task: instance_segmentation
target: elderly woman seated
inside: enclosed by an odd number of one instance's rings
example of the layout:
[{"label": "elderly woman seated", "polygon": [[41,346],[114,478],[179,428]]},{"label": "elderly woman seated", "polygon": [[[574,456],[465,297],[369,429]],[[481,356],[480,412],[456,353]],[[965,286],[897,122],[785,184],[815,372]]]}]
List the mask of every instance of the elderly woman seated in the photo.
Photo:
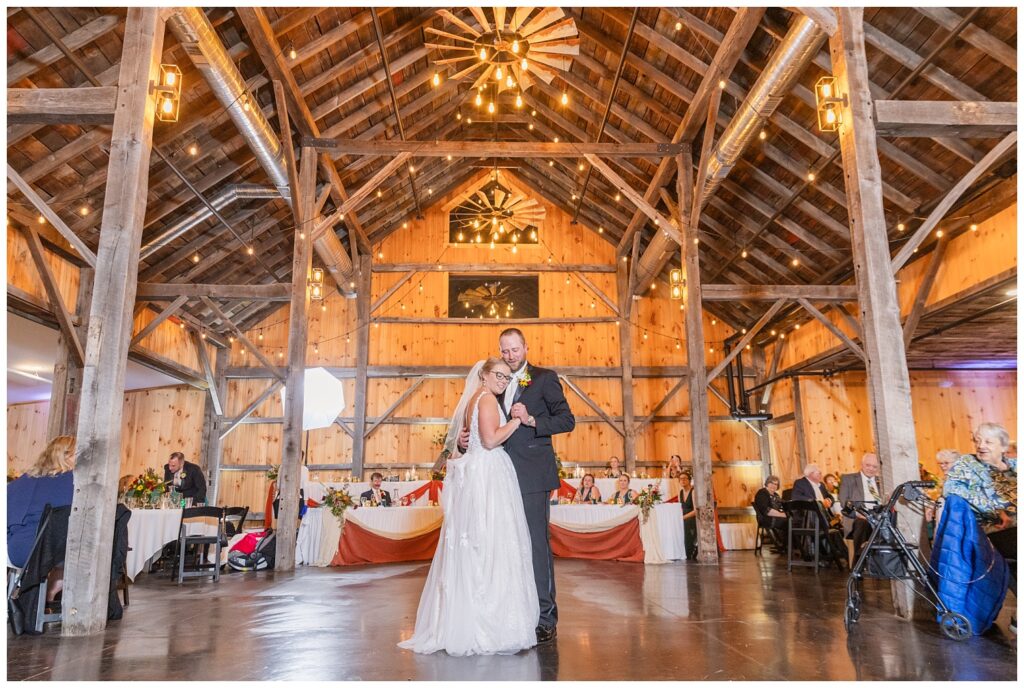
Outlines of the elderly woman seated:
[{"label": "elderly woman seated", "polygon": [[1005,456],[1010,444],[1010,436],[1004,427],[994,423],[981,423],[974,432],[976,453],[964,455],[952,465],[946,475],[943,490],[943,496],[957,495],[969,503],[993,547],[1007,559],[1014,562],[1011,572],[1010,588],[1016,596],[1016,573],[1015,569],[1016,551],[1017,488],[1016,459]]},{"label": "elderly woman seated", "polygon": [[601,494],[595,483],[595,475],[588,473],[583,476],[581,481],[581,485],[574,496],[572,502],[574,504],[597,504],[601,502]]},{"label": "elderly woman seated", "polygon": [[779,553],[785,551],[783,544],[786,540],[787,524],[787,517],[783,509],[783,502],[779,494],[780,480],[776,475],[770,475],[766,480],[763,487],[755,495],[753,503],[757,521],[759,527],[768,529],[773,539],[772,552]]}]

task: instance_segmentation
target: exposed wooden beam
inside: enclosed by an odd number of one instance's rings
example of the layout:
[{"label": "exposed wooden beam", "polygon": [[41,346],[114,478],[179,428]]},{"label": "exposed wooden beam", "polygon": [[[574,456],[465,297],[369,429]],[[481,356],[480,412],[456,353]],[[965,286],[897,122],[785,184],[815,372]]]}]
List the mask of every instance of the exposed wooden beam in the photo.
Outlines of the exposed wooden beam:
[{"label": "exposed wooden beam", "polygon": [[[208,392],[215,416],[220,417],[224,414],[222,399],[218,386],[217,376],[211,364],[204,339],[197,333],[193,331],[191,334],[191,338],[196,350],[201,367],[209,386]],[[221,377],[223,374],[223,369],[219,370]]]},{"label": "exposed wooden beam", "polygon": [[905,265],[913,253],[928,236],[958,199],[984,174],[1016,146],[1017,132],[1015,131],[1007,135],[991,150],[962,178],[949,191],[902,247],[891,263],[891,270],[894,275]]},{"label": "exposed wooden beam", "polygon": [[827,34],[831,36],[838,30],[838,23],[834,11],[826,7],[787,7],[786,9],[792,12],[800,12],[812,20]]},{"label": "exposed wooden beam", "polygon": [[114,119],[114,111],[118,89],[114,87],[79,87],[69,88],[7,89],[7,125],[26,124],[42,124],[111,125]]},{"label": "exposed wooden beam", "polygon": [[711,372],[707,374],[707,384],[709,385],[743,350],[754,338],[772,319],[776,314],[786,303],[786,299],[778,299],[742,337]]},{"label": "exposed wooden beam", "polygon": [[163,12],[157,8],[128,7],[118,81],[116,115],[114,119],[106,191],[89,320],[77,441],[77,457],[74,473],[75,484],[64,567],[63,614],[62,636],[79,636],[99,633],[106,627],[117,483],[120,475],[124,382],[130,339],[139,250],[148,195],[148,175],[156,110],[148,86],[158,78],[164,35]]},{"label": "exposed wooden beam", "polygon": [[[961,34],[964,40],[972,45],[987,56],[996,60],[1013,71],[1017,72],[1017,51],[1012,47],[975,24],[972,24],[963,29]],[[961,16],[952,9],[944,7],[935,7],[924,5],[913,8],[950,32],[954,30],[962,20]]]},{"label": "exposed wooden beam", "polygon": [[374,421],[365,431],[364,438],[369,438],[378,427],[391,416],[397,409],[423,382],[425,378],[418,378],[404,391],[400,395],[397,400],[390,404],[383,414]]},{"label": "exposed wooden beam", "polygon": [[905,348],[909,346],[923,314],[926,303],[935,282],[950,240],[949,235],[944,235],[937,243],[929,259],[929,263],[916,294],[911,309],[904,322],[903,329],[903,339]]},{"label": "exposed wooden beam", "polygon": [[85,359],[84,349],[75,327],[73,316],[65,306],[60,290],[50,266],[45,257],[43,248],[38,235],[30,226],[23,226],[21,231],[26,240],[34,264],[39,275],[49,302],[58,323],[64,343],[72,359],[71,363],[77,367],[83,367]]},{"label": "exposed wooden beam", "polygon": [[42,199],[29,184],[28,185],[8,162],[7,167],[7,177],[40,213],[69,243],[91,267],[96,268],[96,255],[85,244]]},{"label": "exposed wooden beam", "polygon": [[371,265],[372,261],[370,255],[362,255],[360,259],[356,278],[358,283],[356,294],[356,361],[354,397],[355,418],[352,429],[352,475],[362,477],[365,460],[365,448],[367,405],[367,385],[369,361],[370,335],[370,314],[372,282]]},{"label": "exposed wooden beam", "polygon": [[291,298],[292,285],[288,283],[250,284],[207,284],[185,283],[139,283],[136,298],[140,300],[152,301],[171,300],[183,296],[193,300],[204,296],[221,299],[277,301],[287,301]]},{"label": "exposed wooden beam", "polygon": [[378,171],[358,189],[348,195],[347,199],[339,208],[341,212],[347,214],[355,212],[363,200],[378,188],[412,157],[412,152],[403,152],[398,154]]},{"label": "exposed wooden beam", "polygon": [[160,311],[157,316],[148,323],[136,334],[132,338],[130,342],[130,347],[138,344],[161,324],[174,314],[188,301],[188,297],[183,295],[178,297]]},{"label": "exposed wooden beam", "polygon": [[408,271],[393,284],[387,291],[374,301],[370,308],[370,315],[376,311],[395,293],[415,275],[417,271]]},{"label": "exposed wooden beam", "polygon": [[371,318],[372,322],[384,324],[430,325],[451,325],[462,326],[485,325],[534,325],[616,323],[619,319],[614,316],[587,316],[585,317],[548,317],[526,318],[455,318],[385,317],[377,317]]},{"label": "exposed wooden beam", "polygon": [[875,100],[876,131],[880,137],[950,137],[973,138],[1001,137],[1017,129],[1017,102],[916,101]]},{"label": "exposed wooden beam", "polygon": [[232,419],[227,426],[220,432],[219,436],[222,441],[237,427],[247,418],[267,399],[281,387],[284,383],[284,379],[276,379],[252,402],[244,409],[240,415]]},{"label": "exposed wooden beam", "polygon": [[618,330],[619,348],[619,361],[622,371],[620,384],[623,416],[623,452],[627,470],[631,473],[635,470],[636,458],[636,438],[643,424],[636,424],[635,419],[633,360],[632,327],[630,320],[632,293],[630,289],[629,266],[620,261],[617,266],[616,279],[616,292],[618,299],[618,306],[615,310],[620,317]]},{"label": "exposed wooden beam", "polygon": [[581,272],[572,272],[573,276],[577,279],[593,294],[608,306],[615,315],[620,315],[620,306],[608,296]]},{"label": "exposed wooden beam", "polygon": [[653,220],[660,230],[669,233],[679,244],[680,238],[678,230],[670,220],[664,216],[650,203],[621,178],[610,166],[594,154],[588,153],[583,155],[588,161],[595,168],[617,189],[636,206],[638,210]]},{"label": "exposed wooden beam", "polygon": [[767,301],[771,300],[805,298],[821,301],[857,301],[857,291],[855,286],[839,285],[746,285],[724,284],[704,284],[703,291],[703,301]]},{"label": "exposed wooden beam", "polygon": [[[442,379],[464,379],[470,370],[471,366],[369,366],[366,371],[369,379],[406,379],[410,377],[421,376]],[[574,378],[587,377],[621,379],[622,374],[621,366],[558,366],[558,372]],[[675,378],[686,377],[689,373],[687,366],[633,366],[634,378]],[[265,379],[281,373],[283,369],[279,367],[269,368],[254,366],[230,366],[225,373],[227,377],[233,379]],[[340,379],[354,379],[358,372],[354,366],[346,367],[323,366],[329,373]],[[9,293],[13,293],[14,286],[9,285]]]},{"label": "exposed wooden beam", "polygon": [[304,139],[302,143],[327,152],[335,158],[345,155],[374,156],[393,156],[403,153],[410,153],[416,157],[430,157],[501,158],[578,158],[585,153],[609,157],[651,157],[658,158],[672,155],[674,151],[678,151],[678,145],[669,143],[607,143],[519,141],[417,141],[338,139],[315,139]]},{"label": "exposed wooden beam", "polygon": [[686,384],[688,378],[680,378],[676,383],[655,406],[650,413],[642,418],[636,426],[636,434],[641,433],[647,425],[651,423],[657,416],[658,412],[668,404],[671,400]]},{"label": "exposed wooden beam", "polygon": [[625,436],[624,430],[620,423],[615,422],[604,410],[569,378],[563,374],[558,375],[566,385],[588,406],[596,413],[614,430],[621,436]]},{"label": "exposed wooden beam", "polygon": [[[38,71],[59,61],[63,54],[56,44],[46,46],[9,67],[7,71],[7,85],[10,86],[24,79],[32,77]],[[62,39],[65,47],[71,50],[77,50],[96,41],[112,31],[120,24],[120,18],[112,14],[99,16],[76,29]]]},{"label": "exposed wooden beam", "polygon": [[808,451],[802,404],[802,394],[799,376],[794,376],[791,380],[791,393],[795,434],[795,447],[799,462],[801,473],[807,466],[810,462],[810,457]]},{"label": "exposed wooden beam", "polygon": [[225,314],[221,308],[206,295],[201,295],[200,299],[210,310],[215,315],[220,319],[222,323],[232,330],[243,346],[247,347],[262,364],[275,372],[275,376],[283,381],[285,376],[281,373],[277,371],[277,369],[257,347],[252,343],[244,332]]},{"label": "exposed wooden beam", "polygon": [[446,264],[424,263],[375,263],[372,268],[373,272],[410,272],[481,273],[505,273],[524,274],[539,272],[559,272],[615,273],[616,265],[593,264],[524,263],[520,264],[498,263],[456,263]]},{"label": "exposed wooden beam", "polygon": [[798,298],[797,301],[803,308],[823,325],[854,353],[863,360],[866,361],[866,356],[862,348],[839,328],[826,316],[819,310],[806,298]]}]

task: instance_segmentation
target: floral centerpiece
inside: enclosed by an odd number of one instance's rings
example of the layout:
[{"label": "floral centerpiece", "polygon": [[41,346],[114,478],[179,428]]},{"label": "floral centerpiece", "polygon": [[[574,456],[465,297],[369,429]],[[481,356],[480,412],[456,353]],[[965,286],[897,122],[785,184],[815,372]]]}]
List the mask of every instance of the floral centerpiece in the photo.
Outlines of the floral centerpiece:
[{"label": "floral centerpiece", "polygon": [[271,465],[267,471],[266,476],[269,481],[276,481],[278,477],[279,473],[280,467],[279,465]]},{"label": "floral centerpiece", "polygon": [[344,523],[344,513],[346,509],[355,506],[355,502],[345,487],[340,489],[328,488],[322,504],[329,508],[331,512],[340,522]]},{"label": "floral centerpiece", "polygon": [[126,491],[125,496],[129,498],[134,498],[140,500],[145,503],[155,504],[167,489],[167,485],[156,473],[152,468],[148,468],[145,473],[137,478],[129,486]]},{"label": "floral centerpiece", "polygon": [[431,480],[438,481],[443,481],[446,476],[446,460],[441,466],[439,470],[435,470],[431,471]]},{"label": "floral centerpiece", "polygon": [[559,479],[563,479],[567,478],[572,477],[570,473],[564,468],[559,456],[556,451],[554,454],[556,465],[557,472]]},{"label": "floral centerpiece", "polygon": [[643,523],[647,523],[650,511],[654,504],[662,502],[662,498],[658,484],[649,484],[645,489],[641,490],[633,500],[632,503],[640,507],[642,514]]}]

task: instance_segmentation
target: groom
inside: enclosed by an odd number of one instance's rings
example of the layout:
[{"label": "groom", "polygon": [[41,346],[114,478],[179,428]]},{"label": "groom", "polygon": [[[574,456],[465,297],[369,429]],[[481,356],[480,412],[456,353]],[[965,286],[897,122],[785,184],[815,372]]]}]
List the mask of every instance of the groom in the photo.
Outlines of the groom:
[{"label": "groom", "polygon": [[[507,419],[519,418],[522,424],[503,444],[516,470],[532,545],[532,560],[540,607],[539,625],[536,630],[538,643],[546,643],[556,638],[557,609],[556,604],[553,559],[549,538],[549,493],[560,486],[551,439],[551,435],[573,431],[575,419],[567,402],[555,371],[530,365],[527,361],[528,350],[523,333],[518,328],[508,328],[499,335],[500,355],[513,372],[511,381],[499,403]],[[468,445],[468,432],[464,431],[459,440],[460,449]]]}]

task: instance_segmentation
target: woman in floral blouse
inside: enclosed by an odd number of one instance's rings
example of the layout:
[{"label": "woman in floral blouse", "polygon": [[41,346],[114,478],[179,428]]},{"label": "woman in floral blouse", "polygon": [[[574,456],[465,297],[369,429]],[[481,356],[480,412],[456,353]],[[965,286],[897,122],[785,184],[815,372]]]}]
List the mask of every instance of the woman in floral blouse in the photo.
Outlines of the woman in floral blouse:
[{"label": "woman in floral blouse", "polygon": [[[996,423],[981,423],[974,432],[976,454],[963,456],[953,464],[946,476],[943,491],[944,496],[955,494],[968,501],[977,513],[980,522],[994,547],[1007,559],[1016,560],[1017,478],[1017,459],[1005,456],[1010,444],[1010,438],[1006,429]],[[1010,587],[1016,597],[1016,573],[1014,564],[1012,568]]]}]

